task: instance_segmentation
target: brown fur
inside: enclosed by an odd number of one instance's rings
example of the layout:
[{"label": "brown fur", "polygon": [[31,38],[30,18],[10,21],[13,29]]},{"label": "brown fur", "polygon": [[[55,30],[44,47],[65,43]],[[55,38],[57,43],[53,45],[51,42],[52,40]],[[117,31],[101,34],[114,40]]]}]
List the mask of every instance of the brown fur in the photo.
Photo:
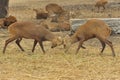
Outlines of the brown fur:
[{"label": "brown fur", "polygon": [[69,11],[65,11],[63,12],[59,15],[57,15],[51,16],[52,20],[51,22],[59,22],[57,23],[65,21],[69,21],[70,17],[70,12]]},{"label": "brown fur", "polygon": [[10,38],[6,40],[4,48],[3,53],[5,53],[6,48],[9,43],[15,40],[16,40],[16,43],[23,52],[25,50],[21,47],[20,42],[22,39],[23,38],[30,39],[34,39],[34,45],[32,51],[33,53],[35,48],[35,47],[38,41],[40,45],[40,48],[41,46],[43,52],[45,53],[45,51],[43,45],[43,41],[51,41],[52,43],[52,47],[50,48],[53,48],[61,44],[62,44],[62,39],[59,37],[55,35],[45,28],[39,25],[39,26],[31,22],[17,22],[12,24],[8,27],[9,35],[10,33]]},{"label": "brown fur", "polygon": [[17,21],[16,17],[14,16],[10,16],[12,15],[9,16],[5,18],[0,19],[0,24],[2,29],[3,27],[5,30],[8,26]]},{"label": "brown fur", "polygon": [[6,17],[4,21],[4,25],[7,26],[8,26],[13,23],[17,21],[16,17],[14,16],[9,15],[11,16]]},{"label": "brown fur", "polygon": [[111,42],[108,40],[107,40],[111,33],[111,30],[109,26],[108,28],[108,26],[104,21],[95,19],[90,19],[92,20],[89,20],[84,24],[78,28],[76,32],[71,36],[71,44],[75,43],[79,41],[79,45],[76,52],[77,54],[84,41],[86,41],[92,38],[96,38],[101,42],[103,49],[102,47],[101,54],[103,52],[106,45],[107,44],[110,46],[114,57],[115,55],[115,53],[113,47],[112,42]]},{"label": "brown fur", "polygon": [[64,20],[64,22],[60,22],[56,23],[57,22],[51,22],[51,19],[46,19],[48,20],[43,21],[41,24],[45,26],[45,27],[51,31],[55,32],[60,31],[69,31],[70,30],[70,26],[69,22],[65,22]]},{"label": "brown fur", "polygon": [[57,22],[67,20],[69,20],[69,15],[68,11],[66,11],[59,5],[55,3],[51,3],[47,5],[46,6],[45,8],[49,15],[49,17],[53,18],[52,19],[52,22]]},{"label": "brown fur", "polygon": [[69,31],[70,29],[70,23],[68,22],[62,22],[60,23],[59,21],[59,26],[62,32],[63,31]]},{"label": "brown fur", "polygon": [[96,2],[95,7],[99,8],[98,9],[98,13],[100,11],[100,7],[104,7],[102,8],[105,9],[105,5],[109,2],[106,0],[100,0]]},{"label": "brown fur", "polygon": [[38,9],[33,9],[36,13],[36,19],[47,19],[48,17],[48,13],[42,10],[40,11],[36,10]]},{"label": "brown fur", "polygon": [[64,11],[61,6],[58,6],[60,5],[53,3],[51,3],[45,6],[47,7],[45,7],[46,11],[51,15],[52,14],[57,14],[60,15],[63,11],[64,13]]},{"label": "brown fur", "polygon": [[48,25],[50,31],[56,32],[59,31],[69,31],[70,29],[70,24],[68,23],[64,23],[66,22],[59,23],[51,22],[50,25]]}]

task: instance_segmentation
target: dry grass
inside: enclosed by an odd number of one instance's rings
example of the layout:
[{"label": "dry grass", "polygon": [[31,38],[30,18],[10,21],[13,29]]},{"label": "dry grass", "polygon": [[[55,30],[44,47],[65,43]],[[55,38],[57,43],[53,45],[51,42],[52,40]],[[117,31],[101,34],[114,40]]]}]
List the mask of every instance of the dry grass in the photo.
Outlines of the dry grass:
[{"label": "dry grass", "polygon": [[[73,16],[72,14],[71,17],[72,18],[102,18],[100,17],[104,18],[108,18],[110,14],[112,16],[110,17],[116,18],[120,17],[119,12],[120,14],[120,9],[119,4],[114,7],[110,7],[113,5],[109,5],[112,3],[120,3],[120,1],[119,0],[113,1],[115,0],[109,0],[109,4],[108,3],[107,8],[104,12],[97,13],[97,9],[94,10],[96,11],[93,11],[91,10],[95,8],[94,5],[96,1],[97,0],[75,0],[73,1],[69,0],[63,1],[65,0],[35,0],[37,1],[33,0],[11,0],[10,3],[9,15],[15,15],[18,19],[19,20],[31,20],[36,22],[35,17],[35,12],[33,10],[34,8],[38,9],[41,8],[45,9],[45,6],[49,3],[56,3],[62,6],[66,6],[64,8],[68,10],[69,11],[74,12]],[[71,6],[72,6],[72,8],[68,7]],[[75,9],[78,8],[78,10]]]},{"label": "dry grass", "polygon": [[[86,48],[88,49],[81,49],[77,55],[74,54],[78,44],[74,44],[67,53],[64,53],[64,50],[62,46],[56,47],[55,49],[51,49],[50,47],[51,43],[47,42],[44,43],[46,52],[46,54],[43,54],[38,44],[34,53],[31,52],[33,41],[34,40],[30,40],[24,39],[21,43],[25,50],[25,52],[20,51],[20,50],[14,42],[10,43],[7,48],[6,53],[7,54],[2,54],[2,50],[4,45],[4,40],[8,39],[8,35],[7,30],[0,30],[0,80],[120,80],[120,67],[119,69],[120,63],[120,39],[119,35],[117,36],[111,36],[110,39],[113,43],[115,49],[116,55],[116,57],[112,57],[111,49],[107,46],[102,57],[99,54],[101,45],[100,45],[99,41],[95,39],[85,42],[84,46],[88,47]],[[18,19],[23,21],[26,20],[34,21],[39,23],[39,21],[35,19],[35,15],[33,11],[30,9],[35,8],[44,7],[47,3],[54,2],[58,3],[62,5],[66,4],[67,5],[80,3],[81,4],[87,3],[92,4],[94,0],[73,0],[75,1],[67,0],[68,1],[60,0],[36,0],[36,2],[41,2],[35,4],[35,0],[14,0],[10,0],[10,14],[15,15]],[[27,2],[29,1],[29,4],[22,4],[26,2]],[[89,17],[89,13],[85,16]],[[111,2],[114,0],[110,0]],[[84,9],[83,12],[81,13],[84,13]],[[70,2],[72,3],[68,3],[68,2]],[[86,9],[85,12],[86,14]]]},{"label": "dry grass", "polygon": [[33,40],[22,39],[24,40],[21,43],[25,50],[25,52],[20,51],[20,50],[14,42],[10,43],[7,48],[6,53],[7,54],[2,54],[2,50],[4,45],[4,40],[5,40],[9,37],[4,37],[4,36],[0,38],[1,42],[0,45],[0,79],[3,80],[118,80],[120,79],[119,74],[120,76],[120,67],[119,69],[120,63],[120,55],[119,46],[120,48],[119,42],[120,44],[120,37],[118,36],[111,36],[110,39],[113,43],[117,57],[112,57],[111,51],[109,47],[107,46],[102,56],[99,55],[101,45],[100,45],[99,41],[95,39],[85,42],[84,46],[88,47],[86,48],[88,49],[81,49],[77,55],[74,54],[77,47],[77,44],[74,44],[67,53],[64,53],[64,50],[62,46],[57,47],[53,49],[50,49],[50,43],[48,42],[44,42],[46,53],[47,54],[43,54],[38,44],[34,53],[31,52],[32,44],[33,44]]}]

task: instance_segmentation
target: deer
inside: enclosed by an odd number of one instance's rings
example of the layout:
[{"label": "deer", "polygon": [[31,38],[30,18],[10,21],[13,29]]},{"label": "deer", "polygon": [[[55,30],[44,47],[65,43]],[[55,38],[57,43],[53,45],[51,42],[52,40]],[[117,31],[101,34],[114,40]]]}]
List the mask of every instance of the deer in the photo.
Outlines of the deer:
[{"label": "deer", "polygon": [[106,0],[100,0],[96,2],[95,7],[99,8],[98,9],[98,13],[100,9],[100,7],[103,7],[103,10],[105,10],[105,5],[109,2]]},{"label": "deer", "polygon": [[7,45],[11,42],[15,40],[16,40],[16,43],[21,50],[21,51],[25,51],[24,50],[20,44],[20,43],[22,39],[23,38],[28,39],[32,39],[34,40],[34,44],[32,50],[32,52],[34,52],[36,44],[39,43],[40,46],[44,54],[45,52],[43,44],[43,41],[50,41],[52,43],[51,48],[53,48],[62,44],[63,43],[62,38],[56,35],[44,27],[40,25],[36,25],[35,23],[27,21],[22,21],[24,22],[17,21],[19,22],[16,22],[12,24],[8,27],[8,31],[10,35],[10,37],[5,41],[5,45],[3,49],[3,53],[5,53]]},{"label": "deer", "polygon": [[111,33],[111,29],[104,21],[97,19],[91,19],[89,20],[84,24],[80,26],[70,38],[70,43],[66,48],[65,52],[67,52],[71,45],[77,42],[79,42],[78,49],[77,47],[76,54],[77,54],[79,50],[82,46],[82,44],[86,41],[90,39],[97,38],[100,42],[102,45],[102,49],[100,55],[102,54],[106,46],[106,43],[109,47],[110,46],[112,53],[113,56],[115,56],[115,52],[111,41],[108,40],[108,36],[109,37]]}]

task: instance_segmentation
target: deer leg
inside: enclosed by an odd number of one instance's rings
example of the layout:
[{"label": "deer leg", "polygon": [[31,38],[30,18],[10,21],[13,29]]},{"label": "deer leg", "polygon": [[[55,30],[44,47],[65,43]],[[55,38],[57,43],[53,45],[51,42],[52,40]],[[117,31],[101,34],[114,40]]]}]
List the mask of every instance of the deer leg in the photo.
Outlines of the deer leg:
[{"label": "deer leg", "polygon": [[82,45],[84,40],[80,40],[78,47],[76,51],[76,55],[77,54],[79,50]]},{"label": "deer leg", "polygon": [[98,11],[97,11],[99,14],[100,9],[99,5],[98,7]]},{"label": "deer leg", "polygon": [[105,6],[103,6],[103,11],[102,12],[106,11],[105,10]]},{"label": "deer leg", "polygon": [[105,10],[105,6],[103,6],[103,10]]},{"label": "deer leg", "polygon": [[18,38],[16,41],[16,43],[21,50],[24,51],[24,50],[20,44],[20,43],[22,39],[23,38]]},{"label": "deer leg", "polygon": [[16,37],[11,37],[13,38],[9,38],[9,39],[5,41],[5,45],[3,49],[3,53],[5,53],[6,48],[8,44],[16,39]]},{"label": "deer leg", "polygon": [[34,52],[36,44],[38,43],[36,42],[38,41],[34,40],[34,44],[32,50],[32,52]]},{"label": "deer leg", "polygon": [[105,43],[109,45],[112,51],[112,54],[115,58],[115,52],[113,47],[112,42],[108,41],[110,40],[105,40]]},{"label": "deer leg", "polygon": [[42,41],[39,41],[39,44],[43,52],[44,54],[45,52]]},{"label": "deer leg", "polygon": [[102,54],[106,46],[105,42],[101,40],[100,40],[102,47],[101,54]]}]

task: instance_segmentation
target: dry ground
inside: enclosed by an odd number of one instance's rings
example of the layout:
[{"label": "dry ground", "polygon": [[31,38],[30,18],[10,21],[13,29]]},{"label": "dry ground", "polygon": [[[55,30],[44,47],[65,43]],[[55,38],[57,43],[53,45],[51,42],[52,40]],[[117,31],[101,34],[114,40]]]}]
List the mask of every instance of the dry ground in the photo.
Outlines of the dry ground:
[{"label": "dry ground", "polygon": [[[8,39],[8,35],[7,30],[0,30],[0,80],[120,80],[120,67],[119,69],[120,63],[120,36],[118,35],[112,36],[109,38],[113,43],[115,49],[116,55],[116,57],[112,57],[111,49],[107,46],[102,56],[99,55],[101,45],[98,40],[94,39],[86,42],[83,44],[88,48],[86,49],[81,49],[77,55],[74,54],[78,44],[74,44],[67,53],[64,53],[64,50],[62,46],[57,47],[53,49],[50,48],[50,42],[44,42],[45,50],[47,51],[46,54],[43,54],[38,44],[34,53],[31,52],[33,41],[34,40],[28,40],[24,39],[21,43],[25,50],[25,52],[20,51],[20,49],[16,46],[17,45],[13,42],[7,46],[6,54],[2,54],[2,50],[4,45],[5,40]],[[31,10],[34,8],[44,7],[47,4],[51,2],[55,2],[60,4],[61,5],[71,5],[86,4],[92,4],[94,3],[92,2],[96,0],[75,0],[73,1],[69,0],[63,1],[65,0],[10,0],[10,9],[9,11],[11,15],[15,15],[18,19],[19,20],[27,20],[34,21],[38,23],[39,23],[39,21],[35,19],[35,13]],[[117,11],[116,9],[116,15],[114,10],[112,15],[113,15],[117,17],[119,16]],[[88,14],[85,15],[87,16],[80,16],[79,18],[92,16]],[[97,14],[108,14],[106,13],[94,13]],[[114,2],[114,0],[110,0],[110,2]],[[84,8],[83,10],[81,13],[84,13]],[[120,0],[116,0],[117,3]],[[105,16],[101,16],[99,17],[103,17]]]},{"label": "dry ground", "polygon": [[[96,1],[97,0],[72,0],[74,1],[68,0],[11,0],[10,2],[10,6],[9,13],[10,15],[14,15],[20,20],[31,20],[29,19],[34,20],[35,18],[35,12],[33,10],[34,8],[38,9],[41,8],[45,9],[45,6],[49,3],[56,3],[62,6],[63,6],[64,9],[70,12],[70,10],[73,14],[70,15],[70,18],[102,18],[100,17],[105,18],[111,17],[116,18],[120,17],[120,3],[119,5],[120,1],[118,0],[109,0],[109,4],[106,5],[107,8],[106,9],[104,12],[97,13],[97,8],[96,10],[94,6],[94,5]],[[95,9],[94,11],[91,10]]]},{"label": "dry ground", "polygon": [[111,40],[113,43],[115,49],[116,55],[116,57],[112,57],[112,54],[110,48],[107,46],[102,56],[99,55],[101,47],[101,45],[97,39],[93,39],[88,41],[84,43],[84,47],[85,45],[87,49],[81,49],[77,55],[74,54],[78,44],[74,44],[67,53],[64,53],[64,51],[63,46],[60,46],[53,49],[50,48],[51,43],[49,42],[44,42],[45,50],[46,50],[46,54],[43,54],[38,44],[34,53],[31,52],[32,44],[33,44],[33,40],[29,40],[25,39],[21,42],[21,44],[25,50],[25,52],[20,51],[20,50],[15,43],[15,42],[10,43],[7,48],[6,53],[7,54],[2,54],[2,50],[4,45],[4,41],[9,38],[5,35],[8,35],[4,33],[5,34],[1,35],[0,41],[0,80],[120,80],[120,67],[119,69],[120,63],[120,52],[119,48],[120,48],[119,42],[120,44],[120,39],[119,35],[113,36],[112,36],[108,39]]}]

